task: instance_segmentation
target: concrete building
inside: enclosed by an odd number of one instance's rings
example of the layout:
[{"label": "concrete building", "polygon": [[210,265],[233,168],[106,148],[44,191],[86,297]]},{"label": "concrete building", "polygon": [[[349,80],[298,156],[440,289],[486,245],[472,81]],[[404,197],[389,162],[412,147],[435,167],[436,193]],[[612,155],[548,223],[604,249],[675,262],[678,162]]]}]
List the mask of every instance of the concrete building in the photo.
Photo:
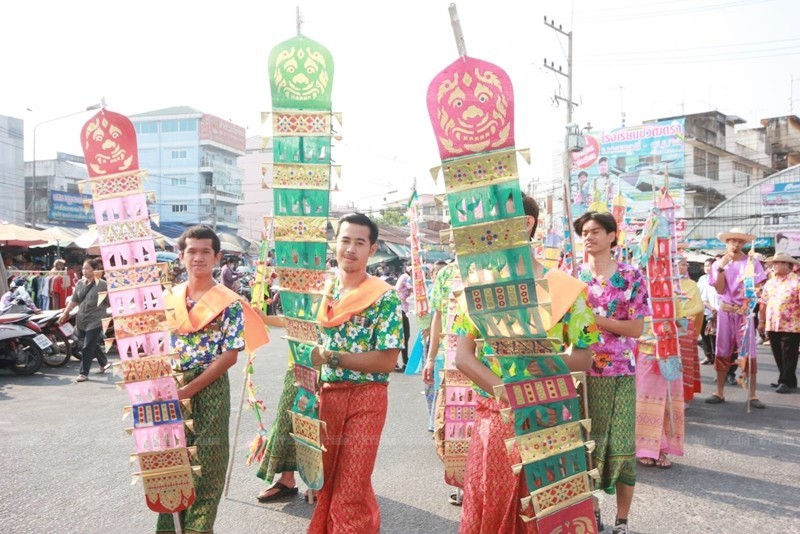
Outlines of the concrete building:
[{"label": "concrete building", "polygon": [[[53,160],[39,160],[35,162],[36,188],[35,194],[30,186],[25,191],[25,204],[27,208],[26,222],[32,222],[32,210],[35,210],[36,227],[61,226],[73,226],[85,228],[86,224],[94,224],[95,220],[91,209],[87,214],[83,200],[91,199],[91,195],[78,193],[78,182],[88,178],[88,173],[83,157],[59,152]],[[25,181],[28,185],[33,182],[34,162],[25,162]]]},{"label": "concrete building", "polygon": [[272,170],[273,158],[271,140],[260,136],[251,136],[246,139],[246,153],[238,158],[237,164],[243,173],[243,180],[242,187],[247,201],[238,206],[238,215],[240,219],[240,234],[252,240],[261,241],[264,228],[263,218],[274,214],[273,203],[273,174]]},{"label": "concrete building", "polygon": [[244,201],[242,169],[237,166],[236,159],[245,154],[245,128],[187,106],[180,106],[137,114],[130,117],[136,128],[138,141],[140,167],[148,171],[147,189],[156,192],[156,202],[150,210],[160,215],[162,233],[170,237],[177,237],[185,226],[200,223],[207,224],[235,235],[240,227],[238,208]]},{"label": "concrete building", "polygon": [[27,205],[25,201],[26,191],[25,169],[23,151],[23,121],[17,118],[0,115],[0,186],[4,193],[0,198],[0,222],[4,221],[15,224],[22,225],[26,222],[26,209]]}]

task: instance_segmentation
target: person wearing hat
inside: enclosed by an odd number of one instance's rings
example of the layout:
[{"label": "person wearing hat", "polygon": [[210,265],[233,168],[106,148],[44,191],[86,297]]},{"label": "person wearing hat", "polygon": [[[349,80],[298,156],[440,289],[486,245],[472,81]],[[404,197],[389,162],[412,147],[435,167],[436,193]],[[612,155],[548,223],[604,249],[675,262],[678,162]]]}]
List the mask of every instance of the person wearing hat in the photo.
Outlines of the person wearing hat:
[{"label": "person wearing hat", "polygon": [[[718,311],[716,347],[715,348],[716,392],[706,399],[706,403],[719,404],[725,402],[724,391],[727,374],[735,355],[740,352],[745,321],[751,321],[750,327],[754,330],[753,318],[749,316],[745,299],[744,276],[749,260],[743,249],[744,245],[755,240],[755,235],[744,232],[741,228],[733,228],[728,232],[722,232],[716,237],[725,244],[726,253],[715,262],[709,275],[709,283],[715,287],[720,299],[720,307]],[[749,374],[749,402],[751,407],[762,409],[766,406],[756,396],[756,335],[749,337],[749,354],[754,355],[745,371]],[[765,270],[757,259],[753,259],[755,285],[761,284],[766,278]]]},{"label": "person wearing hat", "polygon": [[761,301],[765,309],[759,320],[759,329],[766,329],[770,344],[779,372],[778,382],[769,385],[777,388],[776,393],[788,393],[797,387],[796,370],[800,345],[800,276],[793,272],[793,267],[800,264],[797,260],[784,252],[779,252],[765,261],[773,268],[774,276],[766,282],[761,295]]}]

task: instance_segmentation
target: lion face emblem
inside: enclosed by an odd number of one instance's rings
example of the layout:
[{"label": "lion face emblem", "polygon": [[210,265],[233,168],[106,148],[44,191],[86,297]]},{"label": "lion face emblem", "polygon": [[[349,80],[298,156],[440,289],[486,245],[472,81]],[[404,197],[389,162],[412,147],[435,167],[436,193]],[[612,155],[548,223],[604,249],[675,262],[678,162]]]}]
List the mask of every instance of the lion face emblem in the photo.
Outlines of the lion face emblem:
[{"label": "lion face emblem", "polygon": [[313,107],[318,103],[325,102],[329,105],[331,93],[331,80],[333,73],[333,64],[329,53],[323,46],[307,38],[301,36],[290,40],[275,47],[270,55],[270,61],[271,84],[273,91],[273,99],[277,97],[300,108]]},{"label": "lion face emblem", "polygon": [[440,150],[440,154],[443,159],[507,147],[513,145],[513,91],[510,80],[502,69],[489,63],[469,58],[458,60],[443,71],[431,83],[428,93],[428,107]]},{"label": "lion face emblem", "polygon": [[138,169],[138,157],[136,133],[132,121],[123,115],[106,110],[102,110],[88,121],[84,126],[82,133],[83,150],[87,166],[92,176],[102,176],[130,171]]}]

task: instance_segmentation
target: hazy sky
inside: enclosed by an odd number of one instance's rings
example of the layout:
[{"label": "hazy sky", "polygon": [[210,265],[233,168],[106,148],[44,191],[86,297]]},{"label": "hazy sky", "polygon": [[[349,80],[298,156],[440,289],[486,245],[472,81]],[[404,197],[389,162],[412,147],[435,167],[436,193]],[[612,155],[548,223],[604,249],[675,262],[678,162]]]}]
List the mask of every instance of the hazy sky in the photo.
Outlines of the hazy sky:
[{"label": "hazy sky", "polygon": [[[31,159],[34,124],[81,110],[105,97],[109,109],[129,115],[184,104],[248,127],[248,135],[269,133],[260,126],[260,112],[271,109],[266,63],[270,48],[296,33],[295,6],[301,7],[304,34],[330,48],[335,64],[333,92],[334,111],[344,113],[343,139],[333,155],[343,167],[342,196],[376,204],[388,190],[399,190],[389,197],[405,196],[414,176],[422,193],[435,191],[428,169],[440,163],[425,104],[427,86],[434,76],[458,57],[445,0],[260,2],[237,0],[211,3],[143,0],[134,4],[111,4],[102,1],[48,2],[4,2],[0,14],[4,22],[0,45],[3,55],[3,81],[0,85],[0,113],[25,119],[26,159]],[[498,64],[510,74],[515,90],[517,148],[531,147],[533,164],[522,168],[522,181],[551,177],[558,163],[556,154],[563,142],[565,107],[552,105],[552,95],[566,89],[566,80],[541,67],[544,56],[566,68],[567,41],[542,23],[545,15],[574,32],[574,98],[582,104],[574,111],[574,121],[606,129],[619,126],[623,109],[629,126],[654,118],[712,110],[741,116],[754,128],[761,118],[789,114],[791,78],[794,74],[795,115],[800,107],[800,38],[796,32],[800,3],[795,0],[729,0],[555,1],[465,0],[457,3],[468,55]],[[79,154],[78,131],[90,112],[39,126],[37,133],[37,159],[52,158],[57,150]]]}]

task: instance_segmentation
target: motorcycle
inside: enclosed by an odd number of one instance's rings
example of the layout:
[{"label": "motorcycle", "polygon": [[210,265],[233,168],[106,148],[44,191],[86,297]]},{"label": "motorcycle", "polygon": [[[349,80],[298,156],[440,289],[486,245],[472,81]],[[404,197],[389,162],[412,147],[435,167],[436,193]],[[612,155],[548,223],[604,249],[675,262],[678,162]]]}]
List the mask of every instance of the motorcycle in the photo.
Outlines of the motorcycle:
[{"label": "motorcycle", "polygon": [[52,344],[47,337],[17,322],[26,318],[25,314],[7,314],[0,316],[0,368],[7,368],[20,375],[31,375],[38,371],[43,364],[44,358],[43,350],[51,348]]},{"label": "motorcycle", "polygon": [[44,311],[29,318],[41,329],[41,331],[52,343],[53,350],[44,351],[44,363],[51,367],[60,367],[66,364],[73,354],[72,339],[74,331],[74,327],[68,322],[63,325],[59,326],[58,321],[64,309]]}]

